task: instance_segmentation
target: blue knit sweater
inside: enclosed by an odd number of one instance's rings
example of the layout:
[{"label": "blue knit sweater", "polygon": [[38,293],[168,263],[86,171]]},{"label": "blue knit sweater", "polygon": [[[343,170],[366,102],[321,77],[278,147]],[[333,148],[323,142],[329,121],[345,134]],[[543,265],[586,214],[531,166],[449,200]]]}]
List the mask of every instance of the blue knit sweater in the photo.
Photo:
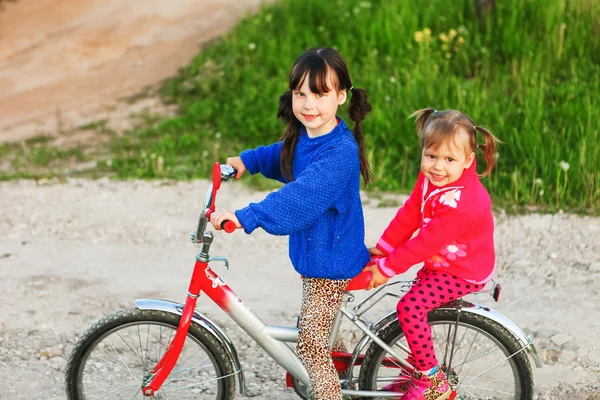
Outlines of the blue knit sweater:
[{"label": "blue knit sweater", "polygon": [[281,142],[242,152],[241,158],[250,174],[262,173],[266,177],[286,183],[282,188],[267,195],[264,200],[237,211],[236,215],[247,234],[260,227],[269,233],[277,235],[289,235],[289,255],[295,270],[305,277],[336,279],[347,279],[356,276],[370,259],[364,240],[364,220],[359,192],[360,188],[360,167],[358,146],[352,133],[340,118],[339,124],[328,134],[314,138],[309,138],[304,127],[300,129],[292,166],[294,180],[290,182],[282,175],[280,165]]}]

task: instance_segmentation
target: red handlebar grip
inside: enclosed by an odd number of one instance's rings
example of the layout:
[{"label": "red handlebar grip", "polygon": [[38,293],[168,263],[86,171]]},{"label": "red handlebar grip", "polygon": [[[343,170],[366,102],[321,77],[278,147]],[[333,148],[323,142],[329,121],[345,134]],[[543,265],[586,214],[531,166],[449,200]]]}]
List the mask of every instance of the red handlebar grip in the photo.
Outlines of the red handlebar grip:
[{"label": "red handlebar grip", "polygon": [[225,232],[230,233],[234,232],[236,230],[236,226],[234,222],[229,220],[226,220],[221,223],[221,227]]}]

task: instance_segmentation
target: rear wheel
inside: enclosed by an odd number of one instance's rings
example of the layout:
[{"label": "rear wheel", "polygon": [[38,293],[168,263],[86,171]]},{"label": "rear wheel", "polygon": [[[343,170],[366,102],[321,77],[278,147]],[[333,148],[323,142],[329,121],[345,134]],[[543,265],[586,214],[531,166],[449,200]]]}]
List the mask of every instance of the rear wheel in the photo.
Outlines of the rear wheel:
[{"label": "rear wheel", "polygon": [[[429,313],[428,319],[431,326],[436,355],[440,366],[445,372],[449,382],[457,393],[456,400],[531,400],[533,396],[533,381],[531,367],[526,354],[518,340],[505,328],[492,320],[470,313],[461,313],[457,327],[457,310],[438,310]],[[365,390],[381,390],[385,386],[397,382],[396,389],[409,380],[409,375],[400,368],[400,364],[376,343],[372,343],[366,352],[364,362],[360,372],[360,387]],[[399,354],[405,354],[397,345],[401,343],[407,345],[403,331],[398,323],[394,322],[380,333],[379,337]]]},{"label": "rear wheel", "polygon": [[[117,399],[146,399],[141,390],[153,378],[152,369],[165,352],[176,333],[180,316],[156,310],[142,310],[135,308],[113,314],[95,324],[79,340],[74,347],[66,371],[66,387],[68,400]],[[226,400],[235,398],[235,374],[231,358],[221,344],[204,328],[192,322],[182,352],[175,366],[153,399],[211,399]]]}]

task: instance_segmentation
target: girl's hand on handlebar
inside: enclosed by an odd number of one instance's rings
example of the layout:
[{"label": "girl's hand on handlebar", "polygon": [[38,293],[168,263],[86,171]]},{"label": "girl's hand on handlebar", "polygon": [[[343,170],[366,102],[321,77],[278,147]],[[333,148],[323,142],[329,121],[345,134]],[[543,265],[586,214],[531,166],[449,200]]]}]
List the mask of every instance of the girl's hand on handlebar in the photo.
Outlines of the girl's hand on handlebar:
[{"label": "girl's hand on handlebar", "polygon": [[214,211],[210,216],[210,221],[213,226],[216,230],[222,230],[221,226],[223,222],[227,220],[231,221],[235,223],[236,229],[242,228],[242,227],[235,213],[229,210],[220,210],[218,211]]},{"label": "girl's hand on handlebar", "polygon": [[369,290],[375,288],[386,283],[390,279],[383,275],[379,270],[376,264],[367,265],[363,270],[371,272],[371,280],[369,284],[365,290]]},{"label": "girl's hand on handlebar", "polygon": [[247,170],[240,156],[237,157],[231,157],[227,158],[226,163],[226,164],[231,166],[235,168],[237,172],[234,178],[237,180],[239,180],[245,172]]}]

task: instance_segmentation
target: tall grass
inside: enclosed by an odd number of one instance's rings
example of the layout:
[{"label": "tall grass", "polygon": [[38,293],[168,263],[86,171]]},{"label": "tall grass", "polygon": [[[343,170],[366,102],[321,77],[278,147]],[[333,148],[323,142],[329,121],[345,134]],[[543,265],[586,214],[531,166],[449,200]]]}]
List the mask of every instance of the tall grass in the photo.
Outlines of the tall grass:
[{"label": "tall grass", "polygon": [[536,206],[550,210],[565,209],[596,213],[600,208],[600,149],[598,133],[600,127],[600,2],[593,0],[501,0],[493,11],[479,17],[473,0],[371,0],[319,0],[305,1],[283,0],[242,21],[232,32],[203,50],[176,78],[166,81],[160,93],[169,101],[179,104],[181,112],[177,117],[153,123],[115,143],[111,167],[120,177],[183,177],[206,176],[209,164],[250,147],[278,140],[284,126],[275,118],[279,95],[286,90],[289,70],[296,56],[314,46],[330,46],[338,49],[348,62],[354,85],[366,89],[374,109],[364,123],[367,151],[376,178],[375,187],[385,190],[409,190],[418,172],[420,154],[414,124],[406,118],[414,110],[425,107],[459,109],[496,134],[505,144],[499,148],[497,168],[484,182],[497,202],[506,207]]}]

